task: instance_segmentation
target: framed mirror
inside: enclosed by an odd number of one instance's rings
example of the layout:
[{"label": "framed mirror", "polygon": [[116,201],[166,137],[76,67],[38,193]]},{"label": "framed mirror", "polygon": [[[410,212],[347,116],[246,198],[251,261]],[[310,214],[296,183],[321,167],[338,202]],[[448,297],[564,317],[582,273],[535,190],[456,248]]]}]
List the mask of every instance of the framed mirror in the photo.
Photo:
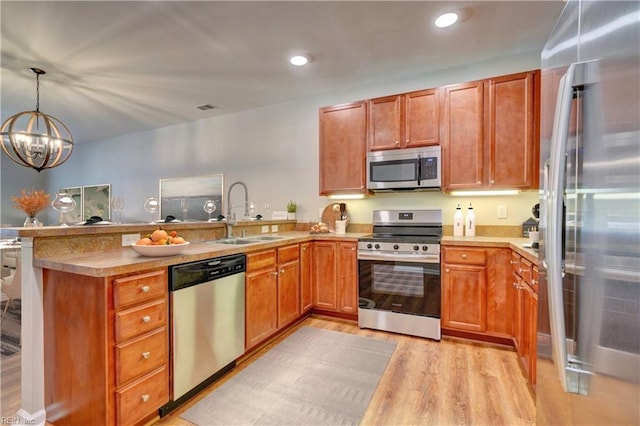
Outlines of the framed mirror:
[{"label": "framed mirror", "polygon": [[98,216],[105,220],[110,220],[111,213],[110,212],[110,184],[100,184],[102,185],[83,186],[82,191],[82,206],[83,216],[82,220],[86,220],[93,216]]},{"label": "framed mirror", "polygon": [[65,188],[60,188],[59,192],[67,192],[76,203],[76,207],[71,211],[64,213],[64,217],[67,222],[71,223],[75,223],[79,222],[83,220],[82,215],[83,210],[82,205],[82,187],[69,187]]},{"label": "framed mirror", "polygon": [[220,214],[224,214],[223,203],[223,174],[216,174],[207,176],[160,179],[160,218],[164,219],[169,215],[174,216],[177,220],[184,221],[207,221],[209,217],[209,213],[204,210],[204,205],[207,200],[213,200],[215,204],[215,210],[212,211],[211,217],[215,218]]}]

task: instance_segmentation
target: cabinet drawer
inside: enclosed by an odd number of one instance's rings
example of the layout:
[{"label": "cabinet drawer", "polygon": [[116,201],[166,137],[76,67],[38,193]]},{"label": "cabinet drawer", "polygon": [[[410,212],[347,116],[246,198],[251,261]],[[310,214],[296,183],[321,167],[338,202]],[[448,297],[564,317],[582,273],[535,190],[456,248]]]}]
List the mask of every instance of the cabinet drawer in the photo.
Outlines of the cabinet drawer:
[{"label": "cabinet drawer", "polygon": [[116,391],[117,417],[117,424],[122,425],[134,424],[157,411],[159,407],[169,401],[169,380],[167,367],[166,366],[159,369],[124,388]]},{"label": "cabinet drawer", "polygon": [[290,262],[299,259],[299,247],[296,243],[296,245],[292,245],[283,247],[277,249],[278,251],[278,263],[280,264]]},{"label": "cabinet drawer", "polygon": [[114,279],[114,305],[116,308],[153,299],[164,295],[168,290],[168,286],[165,269],[152,272],[128,276]]},{"label": "cabinet drawer", "polygon": [[532,277],[533,267],[532,263],[526,259],[522,258],[520,262],[519,274],[528,285],[531,286],[531,281]]},{"label": "cabinet drawer", "polygon": [[444,263],[461,264],[482,265],[486,265],[486,250],[477,248],[460,248],[444,247]]},{"label": "cabinet drawer", "polygon": [[166,327],[163,327],[149,334],[135,339],[123,344],[115,345],[115,352],[116,374],[116,385],[120,386],[136,378],[167,364],[168,360],[168,339]]},{"label": "cabinet drawer", "polygon": [[521,260],[521,256],[512,251],[511,256],[511,260],[510,262],[512,267],[512,271],[517,274],[519,275],[521,266],[520,265]]},{"label": "cabinet drawer", "polygon": [[260,252],[247,254],[247,272],[255,271],[267,268],[275,268],[276,262],[276,250],[268,250]]},{"label": "cabinet drawer", "polygon": [[147,304],[115,313],[115,338],[117,344],[130,338],[150,331],[165,325],[167,317],[167,307],[165,298],[157,301]]}]

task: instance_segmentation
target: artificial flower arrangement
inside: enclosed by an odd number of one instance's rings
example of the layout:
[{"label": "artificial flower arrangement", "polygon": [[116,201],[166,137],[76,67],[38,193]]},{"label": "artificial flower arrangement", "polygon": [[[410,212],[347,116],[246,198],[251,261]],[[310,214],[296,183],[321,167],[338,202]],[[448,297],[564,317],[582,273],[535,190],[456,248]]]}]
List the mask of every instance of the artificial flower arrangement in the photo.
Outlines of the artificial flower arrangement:
[{"label": "artificial flower arrangement", "polygon": [[35,217],[37,214],[51,205],[50,195],[43,190],[32,190],[28,192],[22,188],[20,197],[10,196],[11,200],[14,202],[14,207],[26,213],[30,217]]}]

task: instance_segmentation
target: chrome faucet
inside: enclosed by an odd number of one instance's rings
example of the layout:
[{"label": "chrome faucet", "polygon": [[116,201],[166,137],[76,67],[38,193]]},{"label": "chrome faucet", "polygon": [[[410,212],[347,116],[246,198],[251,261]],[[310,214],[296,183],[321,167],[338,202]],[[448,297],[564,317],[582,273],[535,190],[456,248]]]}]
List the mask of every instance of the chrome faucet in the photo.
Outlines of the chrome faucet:
[{"label": "chrome faucet", "polygon": [[232,233],[233,231],[232,226],[236,224],[235,213],[232,213],[232,207],[231,200],[230,196],[232,188],[236,185],[240,185],[244,188],[245,198],[245,210],[244,215],[245,217],[249,216],[249,204],[248,191],[247,187],[245,183],[240,181],[235,182],[229,187],[227,195],[228,205],[226,223],[227,221],[227,237],[232,239]]}]

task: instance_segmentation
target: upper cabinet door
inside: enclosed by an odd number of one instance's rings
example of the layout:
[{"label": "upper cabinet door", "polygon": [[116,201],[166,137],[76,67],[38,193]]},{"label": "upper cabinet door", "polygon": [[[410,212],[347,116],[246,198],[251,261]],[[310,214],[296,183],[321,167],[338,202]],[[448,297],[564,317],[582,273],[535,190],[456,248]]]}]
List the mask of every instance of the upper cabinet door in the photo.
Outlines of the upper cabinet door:
[{"label": "upper cabinet door", "polygon": [[484,85],[482,81],[444,87],[443,97],[443,140],[442,147],[443,189],[452,190],[464,188],[481,188],[483,184],[484,164],[483,121]]},{"label": "upper cabinet door", "polygon": [[488,161],[487,185],[493,188],[529,188],[537,185],[538,155],[534,141],[539,137],[538,131],[539,125],[539,102],[536,87],[539,83],[539,71],[534,71],[489,79],[485,85],[485,117],[487,125],[485,130]]},{"label": "upper cabinet door", "polygon": [[321,108],[319,113],[320,123],[319,163],[320,173],[320,182],[319,195],[324,196],[343,193],[366,193],[366,101]]},{"label": "upper cabinet door", "polygon": [[396,95],[368,100],[368,105],[369,119],[368,124],[369,130],[368,147],[368,151],[384,150],[401,148],[405,143],[402,139],[403,95]]},{"label": "upper cabinet door", "polygon": [[405,119],[404,146],[408,148],[435,145],[439,145],[440,142],[439,135],[440,124],[439,119],[440,114],[439,89],[430,89],[409,93],[405,95]]}]

